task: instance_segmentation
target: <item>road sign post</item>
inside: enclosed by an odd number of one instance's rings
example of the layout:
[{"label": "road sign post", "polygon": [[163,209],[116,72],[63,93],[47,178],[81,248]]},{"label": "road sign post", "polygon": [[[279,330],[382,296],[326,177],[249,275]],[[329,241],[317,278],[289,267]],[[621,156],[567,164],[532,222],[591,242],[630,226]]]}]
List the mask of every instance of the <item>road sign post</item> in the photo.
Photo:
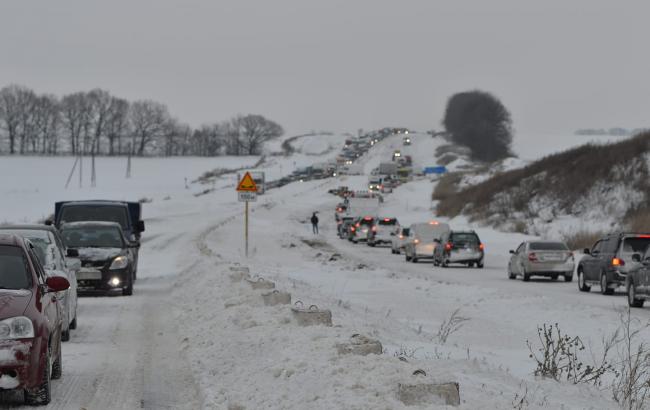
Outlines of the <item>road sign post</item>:
[{"label": "road sign post", "polygon": [[250,173],[246,172],[242,179],[239,182],[236,189],[240,202],[245,202],[244,229],[245,253],[245,257],[248,258],[249,238],[249,202],[254,202],[257,198],[257,186]]}]

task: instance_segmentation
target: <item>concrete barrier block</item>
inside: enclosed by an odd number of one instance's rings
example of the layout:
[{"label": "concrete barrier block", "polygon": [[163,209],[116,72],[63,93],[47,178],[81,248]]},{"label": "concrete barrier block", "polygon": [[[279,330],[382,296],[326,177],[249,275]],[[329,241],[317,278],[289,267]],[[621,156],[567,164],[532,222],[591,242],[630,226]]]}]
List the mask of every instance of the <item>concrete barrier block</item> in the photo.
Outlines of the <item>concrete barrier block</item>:
[{"label": "concrete barrier block", "polygon": [[246,281],[250,284],[253,289],[274,289],[275,287],[275,283],[271,281],[266,280],[262,278],[258,278],[256,279],[246,279]]},{"label": "concrete barrier block", "polygon": [[417,405],[443,405],[460,406],[460,397],[459,384],[456,382],[449,382],[447,383],[432,383],[398,384],[398,399],[404,404],[408,406]]},{"label": "concrete barrier block", "polygon": [[321,325],[332,326],[332,315],[330,310],[320,310],[316,305],[312,305],[307,308],[303,305],[301,301],[297,301],[291,309],[293,315],[299,325],[304,326]]},{"label": "concrete barrier block", "polygon": [[383,349],[381,343],[377,340],[369,338],[363,335],[356,334],[351,337],[349,342],[345,343],[337,344],[336,347],[339,354],[351,354],[364,356],[370,354],[383,354]]},{"label": "concrete barrier block", "polygon": [[230,272],[229,277],[232,282],[239,282],[245,279],[249,279],[250,277],[250,273],[249,268],[245,267],[240,267],[236,266],[238,267],[230,267]]},{"label": "concrete barrier block", "polygon": [[291,294],[287,292],[281,292],[277,290],[273,290],[272,292],[265,293],[261,295],[264,302],[266,306],[272,306],[286,304],[291,304]]}]

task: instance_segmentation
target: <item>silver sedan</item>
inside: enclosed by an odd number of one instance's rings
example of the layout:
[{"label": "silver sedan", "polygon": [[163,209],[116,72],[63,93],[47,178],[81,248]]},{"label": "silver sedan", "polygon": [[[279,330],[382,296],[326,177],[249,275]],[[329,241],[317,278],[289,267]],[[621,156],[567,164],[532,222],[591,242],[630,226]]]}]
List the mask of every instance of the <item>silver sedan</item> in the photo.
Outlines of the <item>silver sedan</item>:
[{"label": "silver sedan", "polygon": [[522,276],[524,281],[529,281],[532,276],[538,276],[549,277],[555,281],[561,274],[567,283],[572,281],[575,264],[573,254],[565,243],[557,241],[527,241],[520,244],[518,248],[510,251],[511,257],[508,266],[508,275],[509,279],[514,279],[518,276]]}]

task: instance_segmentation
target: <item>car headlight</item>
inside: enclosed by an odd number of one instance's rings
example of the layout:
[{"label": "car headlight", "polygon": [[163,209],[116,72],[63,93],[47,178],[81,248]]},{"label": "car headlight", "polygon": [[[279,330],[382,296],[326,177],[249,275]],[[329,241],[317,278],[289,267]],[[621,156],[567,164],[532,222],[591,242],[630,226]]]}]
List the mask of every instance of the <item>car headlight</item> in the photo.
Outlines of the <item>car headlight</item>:
[{"label": "car headlight", "polygon": [[128,258],[125,256],[117,256],[113,261],[109,268],[109,269],[113,270],[114,269],[123,269],[127,267],[128,265]]},{"label": "car headlight", "polygon": [[34,338],[34,329],[32,321],[28,318],[23,316],[11,318],[0,321],[0,339],[3,340],[11,339],[30,338]]}]

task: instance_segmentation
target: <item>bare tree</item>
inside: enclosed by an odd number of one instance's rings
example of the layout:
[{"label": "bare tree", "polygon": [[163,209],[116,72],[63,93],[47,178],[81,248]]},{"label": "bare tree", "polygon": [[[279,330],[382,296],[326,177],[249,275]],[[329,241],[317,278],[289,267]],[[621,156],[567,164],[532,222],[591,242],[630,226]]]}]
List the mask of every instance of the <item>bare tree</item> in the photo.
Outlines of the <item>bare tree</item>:
[{"label": "bare tree", "polygon": [[0,120],[2,120],[3,127],[7,133],[9,141],[9,153],[13,155],[16,151],[16,143],[18,139],[20,152],[24,154],[25,142],[28,133],[32,131],[33,125],[31,114],[31,108],[35,99],[35,93],[29,88],[17,85],[10,85],[0,90]]},{"label": "bare tree", "polygon": [[111,106],[113,99],[108,92],[100,89],[94,89],[88,93],[87,98],[90,106],[89,117],[89,121],[92,131],[90,146],[90,151],[93,153],[101,153],[101,138],[106,134],[106,123],[108,118],[111,113]]},{"label": "bare tree", "polygon": [[266,142],[279,137],[284,134],[283,128],[278,124],[260,115],[249,114],[245,116],[239,116],[234,119],[233,124],[238,128],[245,155],[255,155],[261,152],[262,145]]},{"label": "bare tree", "polygon": [[129,132],[128,122],[129,104],[127,100],[115,97],[112,97],[109,112],[106,121],[106,134],[109,146],[108,151],[108,155],[115,155],[116,153],[115,145],[117,144],[117,154],[122,154],[122,140]]},{"label": "bare tree", "polygon": [[42,95],[38,97],[34,106],[34,115],[37,134],[33,140],[33,150],[35,153],[39,147],[41,154],[56,154],[58,147],[58,136],[61,117],[59,103],[56,97],[52,95]]},{"label": "bare tree", "polygon": [[87,94],[82,92],[79,92],[64,96],[61,102],[61,108],[62,122],[70,142],[70,148],[73,155],[82,153],[81,138],[82,134],[88,129],[88,120],[90,108],[87,99]]},{"label": "bare tree", "polygon": [[153,143],[162,136],[170,118],[169,112],[165,105],[149,100],[141,100],[133,103],[130,108],[129,113],[129,117],[132,130],[132,149],[136,154],[140,156],[144,155],[148,145]]}]

